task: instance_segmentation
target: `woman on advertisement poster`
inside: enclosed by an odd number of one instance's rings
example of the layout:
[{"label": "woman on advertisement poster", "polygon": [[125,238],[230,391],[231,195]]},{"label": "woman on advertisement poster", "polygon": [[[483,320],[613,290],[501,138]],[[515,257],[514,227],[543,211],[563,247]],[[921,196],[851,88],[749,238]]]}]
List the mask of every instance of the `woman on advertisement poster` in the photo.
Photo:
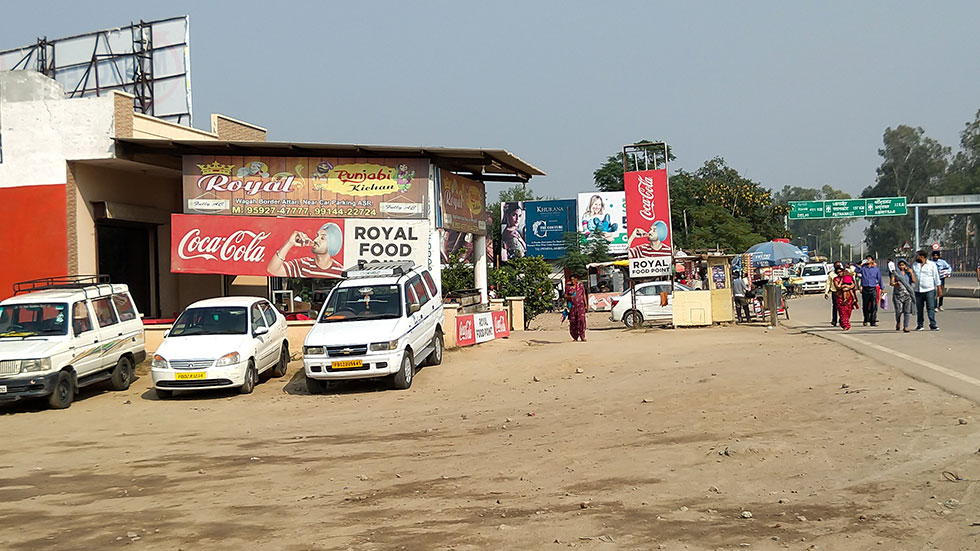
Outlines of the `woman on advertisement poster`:
[{"label": "woman on advertisement poster", "polygon": [[521,258],[525,256],[527,251],[527,247],[525,237],[525,215],[522,202],[505,203],[505,208],[502,215],[503,221],[503,228],[501,232],[502,247],[501,254],[501,261],[507,261],[516,258]]},{"label": "woman on advertisement poster", "polygon": [[605,236],[606,240],[611,242],[615,239],[615,235],[619,229],[619,225],[612,221],[611,214],[606,211],[606,207],[601,196],[596,194],[591,197],[585,210],[582,214],[581,223],[583,233],[587,236],[595,232],[601,232]]}]

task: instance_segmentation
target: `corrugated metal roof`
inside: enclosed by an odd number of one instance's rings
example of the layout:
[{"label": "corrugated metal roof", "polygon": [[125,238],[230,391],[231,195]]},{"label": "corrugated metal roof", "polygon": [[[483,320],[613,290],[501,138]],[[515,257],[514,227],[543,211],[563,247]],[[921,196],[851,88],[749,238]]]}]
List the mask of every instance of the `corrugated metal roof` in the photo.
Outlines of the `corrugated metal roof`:
[{"label": "corrugated metal roof", "polygon": [[[380,158],[384,157],[427,158],[440,167],[454,172],[467,173],[480,181],[515,182],[525,182],[533,176],[542,176],[546,173],[504,149],[396,146],[378,145],[307,143],[291,142],[257,142],[201,140],[178,140],[131,138],[116,138],[117,157],[144,162],[153,162],[148,156],[174,157],[184,155],[300,156]],[[179,159],[172,159],[163,165],[179,169]]]}]

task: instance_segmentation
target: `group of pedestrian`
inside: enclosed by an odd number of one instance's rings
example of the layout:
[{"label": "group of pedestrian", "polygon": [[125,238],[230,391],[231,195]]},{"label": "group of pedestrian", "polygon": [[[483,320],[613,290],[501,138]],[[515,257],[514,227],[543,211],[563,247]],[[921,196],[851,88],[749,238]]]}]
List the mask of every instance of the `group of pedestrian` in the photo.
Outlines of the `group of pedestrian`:
[{"label": "group of pedestrian", "polygon": [[[895,314],[895,330],[909,332],[912,313],[916,315],[916,331],[924,330],[924,322],[927,315],[930,330],[939,331],[935,314],[937,310],[942,311],[942,301],[945,289],[945,279],[951,276],[952,270],[939,251],[933,251],[931,261],[926,251],[919,250],[911,267],[905,259],[888,260],[886,275]],[[873,257],[868,255],[860,265],[835,263],[833,272],[828,276],[824,295],[826,299],[833,299],[831,326],[840,326],[845,332],[851,329],[851,312],[861,305],[864,326],[877,326],[879,308],[886,291],[881,271]]]}]

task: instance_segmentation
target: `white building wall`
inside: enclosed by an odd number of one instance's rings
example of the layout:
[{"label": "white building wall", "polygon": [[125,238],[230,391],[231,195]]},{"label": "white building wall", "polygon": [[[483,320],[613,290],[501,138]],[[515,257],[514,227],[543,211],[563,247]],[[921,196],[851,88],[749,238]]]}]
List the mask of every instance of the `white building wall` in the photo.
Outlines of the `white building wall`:
[{"label": "white building wall", "polygon": [[10,71],[0,73],[0,133],[3,161],[0,165],[0,188],[33,185],[66,184],[66,160],[110,158],[113,153],[113,99],[111,95],[102,97],[70,99],[51,93],[50,86],[53,82],[39,74],[27,71]]}]

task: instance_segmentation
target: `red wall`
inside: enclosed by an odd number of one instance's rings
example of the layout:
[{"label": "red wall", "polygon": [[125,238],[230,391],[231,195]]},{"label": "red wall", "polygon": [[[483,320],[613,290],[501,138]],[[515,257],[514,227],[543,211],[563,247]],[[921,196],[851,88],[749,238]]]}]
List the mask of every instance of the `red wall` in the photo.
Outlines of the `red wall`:
[{"label": "red wall", "polygon": [[0,189],[0,300],[13,294],[12,287],[14,282],[42,277],[67,275],[67,230],[66,185],[25,186]]}]

